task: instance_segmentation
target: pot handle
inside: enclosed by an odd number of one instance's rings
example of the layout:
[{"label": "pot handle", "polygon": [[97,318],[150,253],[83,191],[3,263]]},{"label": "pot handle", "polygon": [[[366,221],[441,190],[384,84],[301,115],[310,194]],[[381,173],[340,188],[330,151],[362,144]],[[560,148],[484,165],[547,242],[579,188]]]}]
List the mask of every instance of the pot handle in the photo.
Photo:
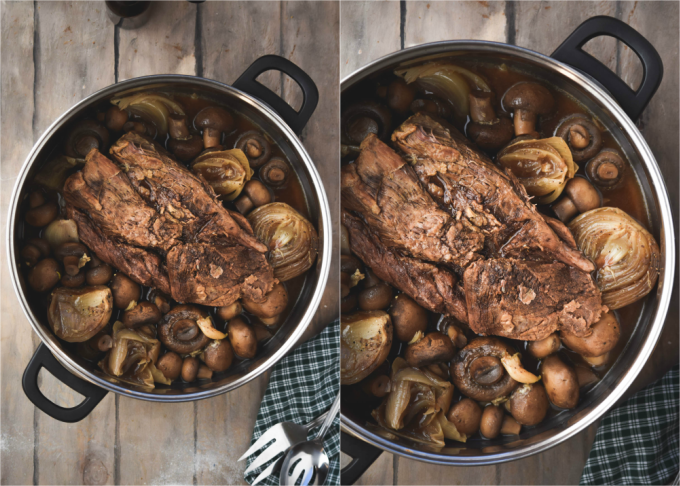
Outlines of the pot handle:
[{"label": "pot handle", "polygon": [[341,470],[342,485],[353,485],[378,458],[383,451],[364,441],[342,431],[341,436],[341,448],[342,452],[352,457],[352,461]]},{"label": "pot handle", "polygon": [[[34,354],[23,375],[22,384],[25,394],[34,405],[51,417],[62,422],[72,423],[80,421],[90,414],[93,410],[106,395],[107,391],[76,376],[70,372],[60,364],[45,345],[41,343]],[[81,403],[71,408],[64,408],[55,404],[43,395],[38,386],[38,374],[43,367],[62,382],[85,397]]]},{"label": "pot handle", "polygon": [[[238,89],[258,98],[274,109],[292,129],[298,136],[311,117],[318,103],[319,95],[316,85],[309,75],[289,60],[276,55],[265,55],[254,61],[236,81],[232,86]],[[303,95],[303,102],[301,108],[297,112],[279,96],[256,80],[259,75],[269,70],[276,70],[284,73],[291,77],[300,87]]]},{"label": "pot handle", "polygon": [[[596,79],[610,92],[630,118],[634,121],[638,118],[657,90],[663,77],[663,63],[659,54],[650,42],[637,31],[624,22],[615,18],[604,16],[595,16],[582,23],[551,55],[554,59],[570,65],[582,71]],[[614,37],[630,47],[640,59],[643,67],[643,79],[637,91],[633,91],[627,84],[601,62],[582,50],[583,45],[593,38],[604,35]]]}]

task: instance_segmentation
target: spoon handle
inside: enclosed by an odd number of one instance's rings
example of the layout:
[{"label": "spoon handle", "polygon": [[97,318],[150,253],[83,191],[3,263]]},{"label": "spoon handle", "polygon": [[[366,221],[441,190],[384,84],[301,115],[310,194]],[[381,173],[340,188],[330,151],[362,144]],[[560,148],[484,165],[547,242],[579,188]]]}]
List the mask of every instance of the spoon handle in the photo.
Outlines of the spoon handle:
[{"label": "spoon handle", "polygon": [[307,430],[308,431],[309,431],[317,427],[323,423],[328,414],[328,410],[321,415],[310,422],[304,426]]},{"label": "spoon handle", "polygon": [[338,394],[323,423],[315,439],[323,439],[328,431],[336,416],[340,408],[340,394]]}]

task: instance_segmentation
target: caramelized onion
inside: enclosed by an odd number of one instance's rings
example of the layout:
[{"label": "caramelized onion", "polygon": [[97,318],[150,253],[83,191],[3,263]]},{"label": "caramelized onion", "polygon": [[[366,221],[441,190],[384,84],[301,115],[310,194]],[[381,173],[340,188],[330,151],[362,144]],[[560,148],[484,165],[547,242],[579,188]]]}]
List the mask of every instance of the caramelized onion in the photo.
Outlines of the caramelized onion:
[{"label": "caramelized onion", "polygon": [[391,347],[392,339],[392,325],[389,315],[383,311],[363,311],[350,315],[343,315],[341,321],[341,384],[346,385],[358,383],[369,375],[385,361]]},{"label": "caramelized onion", "polygon": [[155,126],[160,136],[165,137],[168,132],[168,118],[170,114],[185,115],[183,108],[180,104],[161,94],[153,93],[140,93],[130,96],[111,99],[111,103],[115,105],[121,110],[125,109],[131,113],[141,116],[144,119],[150,120]]},{"label": "caramelized onion", "polygon": [[469,112],[469,101],[470,87],[483,91],[491,91],[485,80],[478,75],[466,69],[447,62],[433,62],[415,66],[405,67],[395,70],[395,74],[403,78],[408,85],[414,82],[423,90],[429,91],[451,103],[459,118],[467,116]]},{"label": "caramelized onion", "polygon": [[256,208],[247,217],[257,238],[268,247],[271,253],[269,260],[274,270],[274,276],[281,281],[286,281],[307,271],[312,265],[316,259],[318,246],[318,239],[316,231],[312,224],[288,204],[276,202]]},{"label": "caramelized onion", "polygon": [[659,247],[651,234],[626,213],[614,207],[602,207],[584,213],[574,219],[569,225],[580,250],[595,263],[597,268],[596,283],[602,294],[602,302],[613,310],[637,301],[649,293],[657,281],[659,268]]},{"label": "caramelized onion", "polygon": [[122,322],[116,321],[113,326],[113,346],[99,364],[104,372],[117,378],[122,381],[135,385],[153,388],[155,382],[168,384],[172,383],[155,366],[151,358],[151,352],[158,344],[158,340],[147,336],[138,330],[127,329]]},{"label": "caramelized onion", "polygon": [[574,163],[569,148],[564,140],[558,137],[553,137],[548,139],[536,140],[524,140],[511,144],[500,152],[497,157],[497,161],[501,166],[510,170],[519,180],[530,196],[535,196],[539,204],[548,204],[555,200],[562,192],[568,181],[574,177],[579,167]]},{"label": "caramelized onion", "polygon": [[52,294],[52,298],[48,312],[48,321],[56,336],[68,342],[81,342],[86,341],[94,336],[108,323],[113,307],[113,300],[111,290],[104,286],[89,287],[74,289],[62,287],[55,290]]},{"label": "caramelized onion", "polygon": [[231,149],[233,150],[207,152],[197,157],[192,164],[191,168],[193,172],[202,176],[215,191],[218,194],[224,196],[225,200],[231,201],[238,197],[243,189],[245,183],[251,179],[253,172],[245,155],[240,149]]}]

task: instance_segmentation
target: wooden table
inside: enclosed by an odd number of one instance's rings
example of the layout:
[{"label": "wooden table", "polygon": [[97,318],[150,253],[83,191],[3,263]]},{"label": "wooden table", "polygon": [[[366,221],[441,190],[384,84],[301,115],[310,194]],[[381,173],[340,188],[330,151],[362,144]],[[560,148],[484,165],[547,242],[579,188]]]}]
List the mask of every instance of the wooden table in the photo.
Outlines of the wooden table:
[{"label": "wooden table", "polygon": [[[650,40],[662,56],[665,72],[663,81],[656,95],[639,120],[638,125],[654,153],[666,180],[673,210],[678,210],[678,31],[679,5],[675,2],[425,2],[362,2],[346,1],[341,3],[341,74],[343,78],[373,60],[403,48],[434,41],[465,39],[489,40],[514,44],[549,55],[583,20],[596,15],[609,15],[625,21]],[[527,459],[497,466],[467,468],[435,466],[384,453],[360,480],[360,484],[577,484],[596,431],[594,424],[573,438],[550,450]],[[676,278],[675,292],[664,330],[656,349],[629,392],[637,390],[661,376],[678,360],[678,287]],[[641,66],[638,59],[628,48],[612,38],[598,38],[589,42],[585,48],[631,85],[636,87],[641,79]]]},{"label": "wooden table", "polygon": [[[231,84],[258,56],[275,53],[294,61],[314,79],[320,91],[320,104],[301,137],[324,180],[337,227],[338,189],[338,4],[330,2],[239,2],[194,4],[183,2],[153,3],[150,21],[137,31],[116,27],[108,20],[104,2],[3,2],[1,6],[2,36],[2,147],[0,216],[4,232],[9,198],[17,173],[34,142],[57,117],[82,98],[117,81],[149,74],[177,73],[202,76]],[[2,484],[234,484],[243,483],[244,464],[235,461],[248,447],[259,404],[268,382],[265,375],[231,393],[203,401],[178,404],[159,404],[110,395],[80,424],[58,423],[35,408],[26,398],[20,386],[22,373],[39,342],[21,311],[9,279],[6,265],[1,265],[2,438]],[[43,371],[41,390],[60,405],[72,406],[81,401],[76,394]],[[278,74],[263,74],[263,82],[293,105],[301,103],[294,83]],[[337,286],[328,286],[315,331],[337,316]],[[330,281],[338,281],[337,264]],[[0,254],[6,258],[4,236]]]}]

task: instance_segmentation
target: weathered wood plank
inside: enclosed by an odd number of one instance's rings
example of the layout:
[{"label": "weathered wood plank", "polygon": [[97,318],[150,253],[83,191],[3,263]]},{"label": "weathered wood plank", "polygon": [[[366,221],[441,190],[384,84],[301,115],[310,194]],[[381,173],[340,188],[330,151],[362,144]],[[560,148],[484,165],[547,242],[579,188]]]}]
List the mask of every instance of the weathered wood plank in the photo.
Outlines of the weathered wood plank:
[{"label": "weathered wood plank", "polygon": [[[188,484],[194,480],[195,441],[197,404],[191,403],[166,404],[142,401],[119,396],[117,413],[118,417],[117,441],[120,445],[116,479],[123,484],[154,484],[169,483]],[[142,28],[131,30],[120,28],[119,33],[120,40],[118,72],[120,80],[151,74],[196,74],[196,63],[194,46],[196,13],[196,5],[185,2],[161,2],[153,4],[149,21]]]},{"label": "weathered wood plank", "polygon": [[[333,234],[324,236],[335,242],[339,242],[339,209],[340,205],[339,184],[339,77],[337,57],[339,50],[339,5],[335,2],[284,2],[282,8],[282,55],[296,64],[313,79],[319,91],[319,104],[301,135],[301,139],[315,164],[323,182],[331,211]],[[305,340],[318,333],[328,324],[339,317],[339,287],[335,283],[339,281],[339,246],[335,243],[328,283],[321,304],[310,327],[301,340]],[[283,82],[283,98],[293,107],[301,105],[300,88],[286,75]]]},{"label": "weathered wood plank", "polygon": [[119,55],[119,81],[134,77],[155,74],[196,74],[196,61],[194,48],[196,13],[196,5],[186,2],[152,2],[149,22],[137,29],[127,30],[121,27],[119,31],[120,42]]},{"label": "weathered wood plank", "polygon": [[[2,141],[0,148],[0,225],[4,231],[11,192],[19,169],[33,144],[32,122],[33,114],[33,92],[34,70],[33,62],[34,16],[34,6],[32,2],[3,2],[0,6],[1,19],[2,99],[0,110]],[[19,384],[25,367],[34,352],[34,335],[29,323],[22,312],[9,279],[8,267],[3,264],[0,268],[0,287],[4,296],[0,301],[0,351],[2,358],[1,375],[1,408],[0,451],[1,459],[0,482],[4,484],[26,484],[33,482],[34,420],[34,409],[24,394]],[[6,255],[7,248],[4,237],[0,243],[0,253]]]},{"label": "weathered wood plank", "polygon": [[405,36],[405,47],[436,41],[470,39],[481,39],[500,42],[506,42],[506,25],[505,2],[477,2],[467,1],[457,2],[429,3],[409,0],[406,4],[406,19],[404,31]]},{"label": "weathered wood plank", "polygon": [[345,77],[361,67],[383,56],[400,49],[400,3],[392,1],[377,2],[343,1],[340,6],[341,16],[341,35],[340,58],[341,78]]},{"label": "weathered wood plank", "polygon": [[[515,44],[524,47],[549,55],[572,33],[575,28],[588,18],[598,15],[616,16],[616,3],[604,1],[596,2],[517,2],[513,4],[514,12]],[[616,42],[614,38],[601,37],[588,42],[584,49],[607,65],[612,70],[616,70]]]},{"label": "weathered wood plank", "polygon": [[[93,3],[48,2],[37,4],[35,60],[36,66],[34,132],[35,139],[61,114],[81,99],[113,82],[113,27],[106,17],[104,5]],[[37,411],[35,418],[37,441],[35,448],[35,463],[34,480],[49,484],[57,478],[64,482],[81,484],[86,476],[89,481],[101,483],[111,482],[114,463],[113,443],[110,439],[115,429],[114,398],[109,396],[83,421],[77,424],[63,424]],[[83,399],[48,373],[42,373],[41,388],[45,394],[63,406],[72,407]]]},{"label": "weathered wood plank", "polygon": [[244,482],[243,475],[247,461],[237,462],[238,458],[248,449],[259,409],[259,405],[266,390],[269,377],[269,372],[252,382],[232,392],[195,403],[197,412],[196,447],[194,466],[197,484],[240,484]]},{"label": "weathered wood plank", "polygon": [[[281,55],[281,2],[264,1],[260,2],[230,2],[227,7],[219,2],[209,2],[199,5],[202,34],[203,77],[227,83],[233,83],[253,61],[266,54],[274,54]],[[257,79],[277,94],[281,92],[281,74],[273,71],[262,75]]]}]

